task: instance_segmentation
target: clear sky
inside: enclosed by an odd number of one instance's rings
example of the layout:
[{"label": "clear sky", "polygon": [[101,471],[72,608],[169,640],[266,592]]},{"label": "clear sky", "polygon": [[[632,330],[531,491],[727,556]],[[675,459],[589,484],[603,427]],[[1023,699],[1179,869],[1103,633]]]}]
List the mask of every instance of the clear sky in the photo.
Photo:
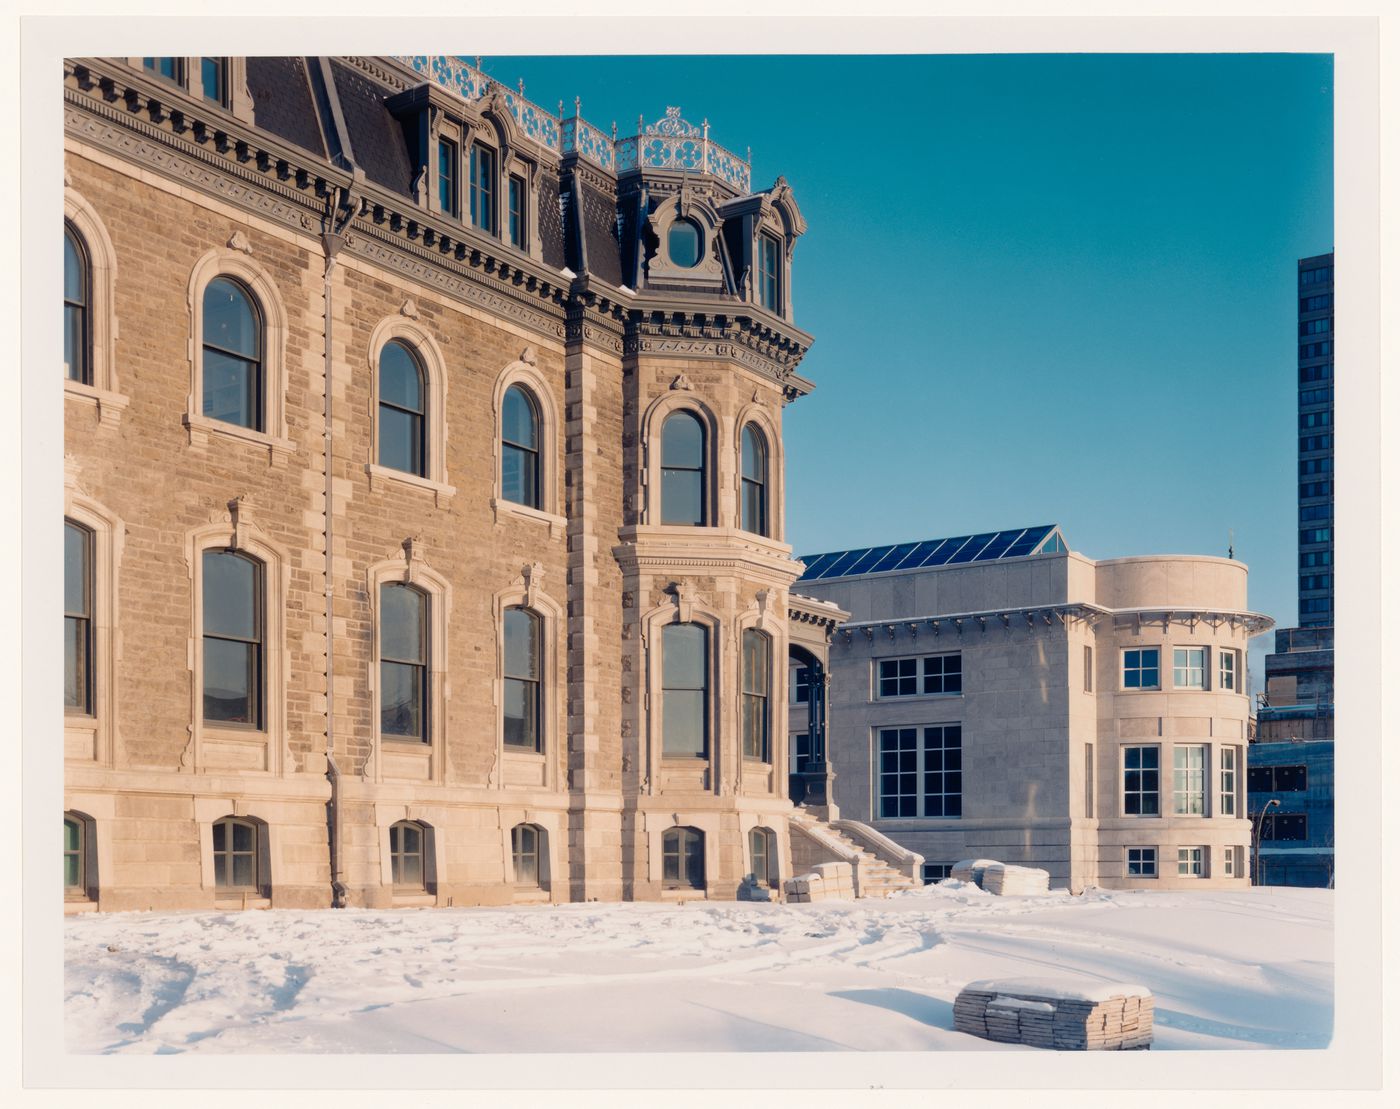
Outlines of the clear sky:
[{"label": "clear sky", "polygon": [[[1331,55],[1083,55],[483,58],[486,72],[548,108],[580,96],[585,119],[628,136],[675,104],[692,123],[708,118],[713,139],[741,154],[752,145],[755,189],[786,175],[810,227],[794,255],[794,319],[816,339],[800,369],[818,388],[785,411],[788,539],[799,554],[1048,523],[1062,524],[1071,547],[1095,559],[1153,553],[1225,554],[1233,528],[1236,556],[1251,566],[1251,607],[1288,626],[1296,623],[1296,259],[1333,249]],[[1261,640],[1252,654],[1258,688]]]}]

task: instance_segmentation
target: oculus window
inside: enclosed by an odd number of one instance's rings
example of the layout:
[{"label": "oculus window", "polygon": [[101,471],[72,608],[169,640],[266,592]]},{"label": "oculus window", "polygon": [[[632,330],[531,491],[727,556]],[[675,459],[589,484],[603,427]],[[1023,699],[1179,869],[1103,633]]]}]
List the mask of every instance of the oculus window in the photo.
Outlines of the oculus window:
[{"label": "oculus window", "polygon": [[203,653],[203,718],[206,723],[261,728],[263,694],[263,566],[259,561],[235,551],[207,550],[202,553]]},{"label": "oculus window", "polygon": [[385,583],[380,588],[380,734],[386,737],[427,742],[429,738],[426,716],[427,681],[428,601],[426,594],[412,586],[399,583]]},{"label": "oculus window", "polygon": [[263,382],[262,321],[252,296],[241,284],[227,277],[218,277],[210,282],[203,295],[202,377],[203,383],[202,411],[204,416],[253,430],[263,431]]}]

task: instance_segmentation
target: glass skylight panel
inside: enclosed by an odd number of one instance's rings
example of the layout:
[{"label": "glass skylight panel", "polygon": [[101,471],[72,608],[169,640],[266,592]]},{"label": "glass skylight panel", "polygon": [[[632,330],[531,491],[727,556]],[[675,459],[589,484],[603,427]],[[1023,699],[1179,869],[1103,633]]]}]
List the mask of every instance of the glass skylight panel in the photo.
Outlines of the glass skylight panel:
[{"label": "glass skylight panel", "polygon": [[919,543],[904,543],[887,549],[887,553],[867,571],[874,573],[887,571],[895,569],[911,551],[918,547]]},{"label": "glass skylight panel", "polygon": [[886,546],[869,549],[854,563],[843,572],[847,575],[863,574],[869,572],[879,559],[889,552],[890,548]]},{"label": "glass skylight panel", "polygon": [[832,563],[841,552],[832,552],[813,555],[801,556],[799,560],[806,564],[806,569],[802,576],[802,580],[812,580],[820,577],[823,569]]},{"label": "glass skylight panel", "polygon": [[1040,526],[1026,529],[1004,554],[1006,558],[1025,556],[1033,552],[1036,547],[1051,530],[1051,526]]},{"label": "glass skylight panel", "polygon": [[990,542],[975,556],[974,561],[988,561],[1000,558],[1022,532],[1016,531],[1004,531],[996,534]]},{"label": "glass skylight panel", "polygon": [[946,539],[922,561],[921,566],[933,566],[945,564],[967,541],[969,537],[965,536],[960,536],[955,538]]},{"label": "glass skylight panel", "polygon": [[962,564],[972,561],[976,556],[998,533],[982,533],[972,537],[948,560],[948,564]]},{"label": "glass skylight panel", "polygon": [[845,552],[835,562],[823,570],[821,577],[825,578],[843,576],[858,559],[869,551],[868,547]]},{"label": "glass skylight panel", "polygon": [[895,568],[904,569],[916,568],[922,565],[927,557],[934,553],[946,541],[942,539],[934,539],[918,543]]}]

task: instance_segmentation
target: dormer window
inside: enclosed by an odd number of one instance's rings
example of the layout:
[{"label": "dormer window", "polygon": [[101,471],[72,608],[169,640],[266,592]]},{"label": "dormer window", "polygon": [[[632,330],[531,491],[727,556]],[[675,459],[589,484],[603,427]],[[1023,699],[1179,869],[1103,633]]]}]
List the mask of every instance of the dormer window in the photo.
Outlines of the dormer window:
[{"label": "dormer window", "polygon": [[188,57],[141,57],[128,59],[129,63],[144,70],[147,74],[174,85],[190,96],[231,112],[240,119],[252,122],[252,101],[247,89],[246,59],[223,56],[192,56]]},{"label": "dormer window", "polygon": [[674,265],[686,268],[692,268],[698,264],[700,260],[702,238],[700,228],[689,219],[679,219],[671,224],[667,238],[668,257]]},{"label": "dormer window", "polygon": [[460,217],[460,200],[458,184],[458,144],[450,139],[443,138],[438,141],[438,187],[439,205],[443,213],[455,218]]},{"label": "dormer window", "polygon": [[758,293],[761,306],[774,313],[781,313],[780,284],[780,243],[775,236],[763,232],[759,237],[758,262]]},{"label": "dormer window", "polygon": [[471,223],[483,231],[493,235],[497,232],[496,209],[496,152],[480,143],[473,143],[470,156]]},{"label": "dormer window", "polygon": [[526,250],[526,206],[525,201],[526,187],[524,179],[520,175],[511,174],[508,183],[508,231],[511,244],[521,250]]},{"label": "dormer window", "polygon": [[221,57],[202,57],[201,62],[202,89],[204,98],[220,105],[224,105],[228,102],[227,91],[227,66],[226,59]]},{"label": "dormer window", "polygon": [[183,67],[183,59],[178,57],[143,57],[143,63],[145,69],[164,79],[183,86],[184,82]]}]

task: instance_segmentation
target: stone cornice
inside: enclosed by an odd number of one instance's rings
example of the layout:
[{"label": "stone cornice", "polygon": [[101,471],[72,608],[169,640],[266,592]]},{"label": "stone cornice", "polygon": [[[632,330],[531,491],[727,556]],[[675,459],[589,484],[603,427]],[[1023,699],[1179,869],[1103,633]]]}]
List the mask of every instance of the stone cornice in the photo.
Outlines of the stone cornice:
[{"label": "stone cornice", "polygon": [[625,572],[647,572],[655,574],[684,573],[695,575],[736,574],[787,589],[800,573],[800,565],[790,557],[790,548],[727,529],[652,528],[633,526],[619,530],[620,543],[613,548],[613,554]]},{"label": "stone cornice", "polygon": [[833,603],[789,592],[788,597],[788,620],[798,623],[815,625],[823,630],[829,638],[832,631],[849,619],[851,614]]},{"label": "stone cornice", "polygon": [[811,383],[794,372],[812,342],[810,336],[794,328],[786,334],[749,314],[745,305],[740,313],[714,309],[714,305],[682,297],[660,299],[654,294],[634,301],[628,316],[623,353],[648,357],[705,358],[737,362],[783,386],[785,395],[800,396],[811,390]]}]

